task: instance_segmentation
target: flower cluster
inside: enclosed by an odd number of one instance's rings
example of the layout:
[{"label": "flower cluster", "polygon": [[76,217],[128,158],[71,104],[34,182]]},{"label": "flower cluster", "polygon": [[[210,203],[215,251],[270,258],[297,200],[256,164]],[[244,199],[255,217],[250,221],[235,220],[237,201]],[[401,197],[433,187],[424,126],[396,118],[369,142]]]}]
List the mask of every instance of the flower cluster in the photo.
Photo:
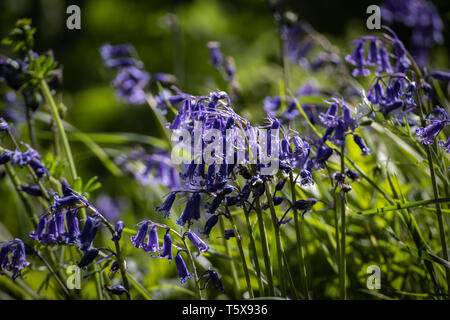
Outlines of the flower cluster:
[{"label": "flower cluster", "polygon": [[4,274],[1,272],[4,270],[10,271],[13,273],[12,278],[15,279],[18,277],[21,277],[21,273],[23,269],[29,266],[30,264],[26,259],[26,252],[24,243],[19,239],[15,239],[7,242],[3,244],[0,250],[0,274]]},{"label": "flower cluster", "polygon": [[381,16],[386,22],[390,24],[395,22],[399,22],[412,29],[411,42],[411,50],[415,59],[422,65],[428,63],[428,51],[434,46],[443,42],[443,37],[442,33],[444,26],[437,9],[431,1],[417,0],[386,0],[382,7]]}]

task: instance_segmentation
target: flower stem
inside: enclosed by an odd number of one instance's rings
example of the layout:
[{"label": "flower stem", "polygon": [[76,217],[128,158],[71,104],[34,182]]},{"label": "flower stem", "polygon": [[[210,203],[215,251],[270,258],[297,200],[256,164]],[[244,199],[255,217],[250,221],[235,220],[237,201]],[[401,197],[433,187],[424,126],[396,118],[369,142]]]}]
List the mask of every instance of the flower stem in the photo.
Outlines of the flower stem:
[{"label": "flower stem", "polygon": [[248,269],[242,245],[242,240],[240,235],[238,231],[232,215],[230,214],[229,213],[228,207],[226,207],[226,211],[229,217],[230,222],[234,232],[240,255],[245,276],[250,298],[253,299],[254,297],[253,289],[252,288]]},{"label": "flower stem", "polygon": [[255,202],[255,207],[257,215],[260,234],[262,248],[265,266],[266,275],[269,289],[269,295],[274,297],[275,293],[273,279],[269,250],[266,236],[266,232],[259,198],[257,198]]},{"label": "flower stem", "polygon": [[[240,294],[239,283],[237,272],[233,259],[231,251],[227,240],[223,237],[222,239],[223,245],[225,248],[226,256],[230,258],[230,267],[233,280],[233,288],[236,298],[238,298]],[[222,215],[219,219],[219,223],[222,236],[223,235],[225,234],[225,231],[223,218]]]},{"label": "flower stem", "polygon": [[272,221],[274,229],[276,245],[277,255],[277,262],[278,272],[280,280],[281,294],[285,297],[287,296],[286,285],[285,273],[283,269],[283,256],[281,239],[280,235],[279,224],[274,205],[268,182],[266,180],[265,185],[266,195],[270,210],[271,214]]},{"label": "flower stem", "polygon": [[69,164],[69,168],[74,181],[78,179],[77,173],[70,146],[69,142],[62,123],[57,106],[52,96],[49,88],[47,84],[43,78],[40,82],[41,89],[49,104],[55,121],[57,125],[59,132],[63,145],[64,151]]},{"label": "flower stem", "polygon": [[[300,274],[301,284],[303,295],[305,299],[309,299],[309,293],[307,279],[307,274],[306,267],[304,259],[303,240],[303,233],[302,226],[298,218],[297,210],[294,206],[293,211],[296,236],[298,253],[298,257],[300,270]],[[290,178],[291,192],[292,203],[295,203],[296,199],[295,183],[292,172],[290,172],[289,177]]]},{"label": "flower stem", "polygon": [[[342,300],[347,300],[346,289],[346,214],[345,210],[346,206],[345,201],[345,195],[343,192],[341,195],[341,243],[340,248],[341,248],[339,273],[340,277],[340,295]],[[340,154],[341,162],[341,173],[343,174],[345,171],[345,158],[344,154],[345,150],[345,141],[341,147],[341,156]]]},{"label": "flower stem", "polygon": [[200,286],[200,280],[198,277],[198,275],[194,260],[194,259],[190,250],[184,238],[182,238],[185,249],[186,248],[188,259],[190,263],[191,264],[195,279],[194,278],[195,284],[195,286],[197,294],[199,300],[203,300],[203,299]]}]

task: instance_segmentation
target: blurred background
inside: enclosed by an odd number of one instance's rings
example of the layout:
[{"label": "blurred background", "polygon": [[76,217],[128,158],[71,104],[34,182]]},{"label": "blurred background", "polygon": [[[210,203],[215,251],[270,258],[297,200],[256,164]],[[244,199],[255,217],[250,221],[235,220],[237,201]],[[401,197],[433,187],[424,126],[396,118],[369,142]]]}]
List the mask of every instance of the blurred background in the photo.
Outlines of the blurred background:
[{"label": "blurred background", "polygon": [[[127,105],[116,98],[114,89],[109,85],[115,75],[104,67],[99,52],[99,47],[105,43],[115,44],[128,43],[134,46],[147,71],[151,73],[163,72],[174,74],[178,79],[177,86],[186,93],[207,94],[216,89],[227,90],[227,83],[209,63],[207,41],[220,41],[223,54],[234,57],[242,95],[235,109],[258,123],[262,123],[265,115],[262,102],[264,97],[278,94],[283,75],[279,57],[279,35],[267,2],[262,0],[195,0],[191,1],[157,0],[146,1],[120,0],[63,1],[58,0],[1,0],[0,5],[0,37],[6,36],[18,18],[31,18],[36,29],[36,51],[43,52],[52,49],[56,59],[63,67],[63,85],[57,95],[67,108],[65,119],[77,128],[87,133],[120,132],[140,134],[144,137],[159,135],[148,107]],[[155,219],[153,208],[160,204],[166,189],[151,185],[145,188],[122,174],[115,175],[75,137],[71,136],[76,160],[84,179],[98,175],[102,188],[91,195],[94,199],[116,208],[109,210],[114,221],[118,215],[130,226],[149,216]],[[348,42],[369,32],[365,26],[367,17],[366,8],[372,4],[381,4],[374,0],[330,1],[321,0],[309,1],[285,1],[286,8],[296,13],[300,19],[308,22],[334,44],[341,47],[344,54],[351,52]],[[433,1],[445,25],[443,44],[433,47],[430,60],[432,65],[438,65],[443,69],[450,69],[449,52],[450,34],[448,26],[450,18],[450,1]],[[139,276],[139,272],[150,275],[144,281],[151,286],[159,283],[158,279],[168,274],[175,276],[175,266],[167,267],[167,262],[138,256],[136,260],[146,263],[130,264],[130,270]],[[66,7],[76,3],[81,9],[81,30],[67,30],[66,25]],[[323,297],[335,297],[337,292],[332,291],[331,284],[320,279],[320,272],[327,272],[327,267],[317,264],[315,292]],[[128,152],[138,145],[148,151],[151,143],[123,142],[122,149],[102,144],[108,154],[113,158]],[[1,206],[11,208],[16,205],[6,196],[12,192],[6,184],[0,184]],[[14,218],[0,212],[4,224],[12,227],[11,232],[25,232]],[[297,88],[309,81],[309,73],[298,68],[293,87]],[[409,39],[411,30],[399,24],[394,28],[402,39]],[[48,126],[38,124],[38,137],[45,140]],[[176,292],[160,290],[157,297],[178,297]],[[326,86],[328,77],[325,72],[314,77]],[[129,245],[124,255],[136,254]],[[2,47],[0,53],[10,55],[7,47]],[[178,279],[173,279],[171,283],[178,287]],[[180,290],[179,296],[190,297]],[[0,102],[0,111],[7,106]]]}]

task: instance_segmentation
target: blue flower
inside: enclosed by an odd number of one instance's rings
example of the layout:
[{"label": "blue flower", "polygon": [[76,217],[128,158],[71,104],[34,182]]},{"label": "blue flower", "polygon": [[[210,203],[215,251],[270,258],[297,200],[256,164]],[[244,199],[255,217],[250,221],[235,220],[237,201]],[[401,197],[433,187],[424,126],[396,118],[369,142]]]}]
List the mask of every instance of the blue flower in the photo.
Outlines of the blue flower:
[{"label": "blue flower", "polygon": [[200,254],[202,252],[206,252],[209,250],[209,246],[197,235],[193,232],[189,231],[184,234],[188,237],[188,238],[194,245],[197,249],[198,250],[198,254],[195,257],[197,258]]},{"label": "blue flower", "polygon": [[209,50],[210,58],[210,62],[212,66],[218,70],[220,70],[222,65],[223,59],[222,52],[221,54],[220,47],[220,43],[215,41],[210,41],[212,42],[208,42],[207,46]]},{"label": "blue flower", "polygon": [[145,241],[149,227],[147,222],[145,221],[143,222],[142,223],[140,228],[138,231],[137,235],[131,237],[131,241],[134,247],[139,248],[144,248],[146,245]]},{"label": "blue flower", "polygon": [[67,210],[66,215],[67,232],[64,234],[66,242],[66,243],[70,244],[74,244],[79,242],[78,238],[80,234],[79,227],[79,222],[77,216],[78,210],[80,209],[76,208],[75,209],[71,209]]},{"label": "blue flower", "polygon": [[189,226],[191,225],[191,221],[192,219],[197,220],[200,218],[200,211],[201,197],[199,193],[194,193],[188,201],[184,210],[179,219],[177,220],[177,224],[184,226],[187,221]]},{"label": "blue flower", "polygon": [[178,252],[175,257],[175,261],[177,268],[178,275],[180,279],[181,283],[185,283],[192,275],[191,274],[188,270],[183,258],[182,257]]},{"label": "blue flower", "polygon": [[373,40],[370,41],[369,47],[368,64],[372,66],[379,65],[380,61],[380,59],[377,46],[377,41],[373,39]]},{"label": "blue flower", "polygon": [[334,104],[331,104],[328,110],[324,115],[324,113],[320,113],[319,115],[319,119],[320,119],[322,123],[328,127],[335,127],[337,124],[338,118],[337,120],[338,104],[336,103],[332,103]]},{"label": "blue flower", "polygon": [[433,71],[430,73],[431,77],[432,77],[438,80],[440,80],[448,82],[450,81],[450,73],[446,72],[437,71]]},{"label": "blue flower", "polygon": [[13,280],[20,276],[21,278],[21,271],[25,268],[31,264],[26,260],[26,253],[24,244],[21,240],[16,238],[5,243],[0,250],[0,274],[5,269],[12,272],[12,276]]},{"label": "blue flower", "polygon": [[390,65],[389,55],[385,47],[384,43],[380,46],[379,53],[379,67],[377,70],[377,74],[388,73],[392,73],[393,71],[391,64]]},{"label": "blue flower", "polygon": [[371,151],[366,145],[363,139],[359,135],[355,134],[353,136],[354,142],[360,147],[363,156],[368,155],[372,152]]},{"label": "blue flower", "polygon": [[163,238],[163,246],[161,252],[157,257],[160,258],[166,258],[170,260],[168,261],[172,261],[172,240],[170,234],[170,229],[168,229],[165,234]]},{"label": "blue flower", "polygon": [[79,248],[80,250],[84,251],[88,250],[91,246],[98,230],[99,224],[99,220],[94,218],[88,217],[86,220],[84,225],[78,238],[81,244]]},{"label": "blue flower", "polygon": [[219,290],[221,293],[225,293],[225,291],[221,280],[217,272],[213,270],[207,270],[205,273],[201,278],[207,277],[207,278],[202,288],[200,289],[204,290],[207,286],[209,282],[211,282],[215,288]]},{"label": "blue flower", "polygon": [[352,53],[351,54],[346,56],[345,60],[355,66],[357,67],[352,71],[352,75],[355,77],[364,76],[368,76],[371,72],[365,68],[366,64],[366,62],[364,56],[364,40],[359,40],[356,45]]},{"label": "blue flower", "polygon": [[[426,121],[431,122],[431,124],[425,127],[420,127],[416,129],[416,134],[422,142],[426,145],[433,144],[434,140],[439,134],[445,126],[447,126],[450,122],[450,117],[444,109],[438,107],[430,113],[427,117]],[[430,115],[437,113],[441,115],[441,119],[434,118],[436,119],[430,119]]]},{"label": "blue flower", "polygon": [[30,195],[31,195],[39,197],[43,196],[42,190],[41,190],[39,186],[18,186],[18,188],[17,189],[26,193]]},{"label": "blue flower", "polygon": [[121,220],[119,220],[115,225],[115,230],[114,235],[113,235],[111,240],[116,242],[119,241],[120,241],[123,229],[124,229],[125,225],[125,223]]},{"label": "blue flower", "polygon": [[99,252],[100,251],[96,248],[90,248],[92,249],[88,249],[77,264],[78,267],[83,268],[87,266],[98,256]]},{"label": "blue flower", "polygon": [[113,82],[113,86],[117,89],[116,92],[119,98],[120,99],[131,104],[136,105],[145,104],[147,101],[146,94],[144,90],[148,83],[150,79],[150,75],[146,72],[139,69],[133,66],[129,67],[123,68],[119,71],[116,77]]},{"label": "blue flower", "polygon": [[48,214],[44,214],[39,221],[35,231],[30,232],[29,236],[34,240],[38,241],[42,241],[44,238],[44,236],[48,222],[47,217]]},{"label": "blue flower", "polygon": [[156,225],[152,225],[149,231],[147,243],[143,246],[143,250],[146,252],[148,252],[152,253],[161,251],[160,247],[159,246],[159,241],[158,236],[157,229]]},{"label": "blue flower", "polygon": [[204,228],[203,234],[207,236],[209,236],[210,233],[212,229],[217,223],[219,218],[218,215],[211,215],[209,219],[206,222]]},{"label": "blue flower", "polygon": [[228,229],[224,231],[224,236],[226,240],[229,240],[229,238],[234,237],[235,237],[235,234],[233,229]]}]

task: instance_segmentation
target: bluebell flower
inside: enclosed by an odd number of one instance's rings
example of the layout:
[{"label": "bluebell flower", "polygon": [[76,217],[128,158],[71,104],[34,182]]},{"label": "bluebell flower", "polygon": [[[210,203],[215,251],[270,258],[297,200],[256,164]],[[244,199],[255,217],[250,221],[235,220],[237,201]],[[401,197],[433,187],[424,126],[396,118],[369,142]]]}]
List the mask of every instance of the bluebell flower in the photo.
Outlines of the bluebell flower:
[{"label": "bluebell flower", "polygon": [[450,73],[446,72],[438,71],[433,71],[429,74],[432,75],[430,76],[438,80],[440,80],[448,82],[450,81]]},{"label": "bluebell flower", "polygon": [[393,71],[391,64],[390,65],[389,55],[385,47],[384,43],[381,44],[379,51],[379,67],[377,70],[377,74],[388,73],[392,73]]},{"label": "bluebell flower", "polygon": [[302,200],[298,200],[293,203],[292,207],[297,209],[298,210],[308,210],[312,208],[317,202],[317,199],[311,198],[310,199]]},{"label": "bluebell flower", "polygon": [[77,216],[78,210],[80,209],[76,208],[75,209],[71,209],[67,210],[66,215],[67,232],[64,234],[66,243],[69,244],[74,244],[79,242],[80,231],[79,230],[79,222]]},{"label": "bluebell flower", "polygon": [[329,127],[335,127],[337,124],[338,118],[337,120],[338,104],[336,103],[332,103],[334,104],[331,104],[328,110],[324,115],[324,113],[320,113],[319,116],[319,118],[323,124]]},{"label": "bluebell flower", "polygon": [[18,186],[18,188],[17,189],[26,193],[33,196],[39,197],[43,196],[42,190],[41,190],[39,186]]},{"label": "bluebell flower", "polygon": [[133,46],[126,44],[124,44],[113,46],[109,44],[105,44],[101,46],[99,50],[101,54],[102,59],[104,60],[108,60],[116,58],[125,57],[129,56],[135,53]]},{"label": "bluebell flower", "polygon": [[208,42],[207,46],[209,50],[210,58],[210,62],[213,67],[219,70],[221,69],[223,58],[222,54],[220,50],[220,43],[215,41],[210,41],[212,42]]},{"label": "bluebell flower", "polygon": [[70,207],[80,203],[87,207],[88,203],[87,199],[78,195],[72,194],[72,195],[59,198],[57,197],[51,205],[52,211],[57,211],[65,207]]},{"label": "bluebell flower", "polygon": [[47,217],[48,214],[44,214],[40,219],[35,231],[30,232],[29,236],[34,240],[38,241],[42,241],[44,238],[44,236],[48,222]]},{"label": "bluebell flower", "polygon": [[342,112],[343,116],[343,120],[347,131],[349,129],[353,131],[356,129],[357,125],[356,119],[352,117],[350,108],[348,108],[344,103],[342,106],[343,110]]},{"label": "bluebell flower", "polygon": [[158,236],[157,229],[156,225],[151,226],[151,227],[149,231],[147,243],[143,246],[143,250],[146,252],[148,252],[152,253],[161,251],[160,247],[159,246],[159,241]]},{"label": "bluebell flower", "polygon": [[113,82],[113,86],[117,89],[116,91],[118,98],[122,100],[131,104],[136,105],[145,104],[147,101],[146,94],[144,90],[148,83],[150,79],[150,75],[146,72],[139,69],[133,66],[129,67],[123,68],[119,71],[116,77]]},{"label": "bluebell flower", "polygon": [[354,142],[360,147],[363,156],[368,155],[372,152],[371,151],[366,145],[363,139],[359,135],[355,134],[353,136]]},{"label": "bluebell flower", "polygon": [[177,268],[178,275],[180,279],[181,283],[185,283],[192,275],[191,274],[188,270],[183,258],[182,257],[178,252],[175,257],[175,261]]},{"label": "bluebell flower", "polygon": [[197,258],[200,254],[202,252],[206,252],[209,250],[209,246],[196,234],[193,232],[189,231],[184,234],[188,237],[188,238],[194,245],[197,249],[198,250],[198,254],[195,257]]},{"label": "bluebell flower", "polygon": [[325,144],[321,144],[318,148],[317,152],[315,156],[315,167],[318,169],[322,169],[325,167],[325,163],[331,156],[333,152],[333,149],[329,147]]},{"label": "bluebell flower", "polygon": [[341,145],[345,143],[345,135],[346,129],[344,121],[340,120],[339,119],[335,128],[334,134],[331,140],[338,145]]},{"label": "bluebell flower", "polygon": [[234,237],[235,237],[235,234],[233,229],[228,229],[224,231],[224,236],[226,240],[229,240],[229,238]]},{"label": "bluebell flower", "polygon": [[446,142],[442,140],[439,141],[439,146],[443,147],[444,148],[446,153],[450,153],[450,137],[449,137]]},{"label": "bluebell flower", "polygon": [[207,236],[209,236],[210,233],[212,229],[217,223],[219,218],[218,215],[211,215],[206,222],[204,227],[203,234]]},{"label": "bluebell flower", "polygon": [[119,220],[115,225],[115,230],[111,240],[116,242],[119,241],[120,241],[123,230],[125,226],[125,223],[121,220]]},{"label": "bluebell flower", "polygon": [[0,250],[0,275],[4,269],[13,272],[12,277],[14,281],[17,277],[21,277],[21,273],[23,269],[29,266],[30,264],[26,259],[26,253],[24,244],[21,240],[16,238],[5,243]]},{"label": "bluebell flower", "polygon": [[88,250],[91,246],[98,230],[99,224],[99,220],[94,218],[88,217],[86,220],[84,225],[78,238],[80,243],[80,245],[79,249],[83,251],[84,251]]},{"label": "bluebell flower", "polygon": [[207,277],[207,278],[202,288],[200,289],[204,290],[207,286],[209,282],[211,282],[215,288],[219,290],[221,293],[225,293],[225,292],[222,281],[221,280],[217,272],[213,270],[207,270],[203,276],[202,274],[202,279],[203,277]]},{"label": "bluebell flower", "polygon": [[[419,138],[425,145],[429,145],[433,144],[435,138],[437,137],[444,127],[450,124],[450,118],[447,112],[443,109],[438,107],[431,112],[427,117],[426,121],[431,122],[431,124],[425,127],[420,127],[416,129],[416,134]],[[430,115],[437,113],[441,115],[440,119],[430,119]]]},{"label": "bluebell flower", "polygon": [[348,168],[345,172],[346,176],[352,180],[352,181],[359,180],[359,175],[356,171],[349,169]]},{"label": "bluebell flower", "polygon": [[189,226],[191,225],[191,221],[192,219],[197,220],[200,218],[200,213],[201,197],[199,193],[194,193],[188,201],[184,210],[180,217],[177,221],[177,224],[184,226],[187,221]]},{"label": "bluebell flower", "polygon": [[369,65],[374,66],[379,65],[380,61],[379,53],[378,52],[377,41],[374,39],[373,38],[370,42],[369,46],[368,63]]},{"label": "bluebell flower", "polygon": [[359,40],[356,45],[352,53],[351,54],[346,56],[345,60],[355,66],[357,67],[352,71],[352,75],[355,77],[364,76],[368,76],[370,73],[370,71],[364,67],[367,65],[364,57],[364,40]]},{"label": "bluebell flower", "polygon": [[156,207],[155,210],[157,211],[164,212],[164,218],[169,218],[171,209],[176,198],[176,193],[171,193],[166,199],[161,206]]},{"label": "bluebell flower", "polygon": [[94,259],[98,256],[99,252],[100,251],[96,248],[92,248],[87,250],[86,251],[79,262],[77,264],[78,267],[83,268],[87,267],[90,263],[94,261]]},{"label": "bluebell flower", "polygon": [[137,235],[131,237],[131,241],[134,247],[139,248],[144,248],[146,245],[145,241],[149,227],[147,222],[145,221],[143,222],[142,223],[140,228],[138,231]]},{"label": "bluebell flower", "polygon": [[127,289],[123,286],[119,284],[114,285],[110,286],[105,285],[105,288],[110,292],[115,295],[121,295],[125,293],[129,298],[130,296],[130,295]]},{"label": "bluebell flower", "polygon": [[151,79],[152,81],[157,82],[158,82],[165,85],[170,84],[172,84],[176,82],[176,78],[174,75],[166,73],[154,73],[156,74],[152,74]]},{"label": "bluebell flower", "polygon": [[8,123],[2,118],[0,118],[0,131],[9,131],[10,129]]},{"label": "bluebell flower", "polygon": [[397,72],[404,72],[406,69],[408,67],[412,64],[407,56],[407,53],[405,48],[402,42],[397,39],[394,42],[394,46],[395,58],[397,59],[395,67]]},{"label": "bluebell flower", "polygon": [[166,258],[170,260],[168,261],[172,261],[172,240],[170,234],[170,229],[168,229],[165,234],[163,238],[163,246],[161,252],[157,257],[160,258]]},{"label": "bluebell flower", "polygon": [[6,164],[7,163],[11,161],[12,159],[13,153],[11,152],[5,152],[1,154],[0,155],[0,165]]},{"label": "bluebell flower", "polygon": [[300,172],[300,178],[301,178],[300,182],[302,186],[313,185],[314,183],[312,176],[312,172],[310,170],[306,169],[302,169]]}]

